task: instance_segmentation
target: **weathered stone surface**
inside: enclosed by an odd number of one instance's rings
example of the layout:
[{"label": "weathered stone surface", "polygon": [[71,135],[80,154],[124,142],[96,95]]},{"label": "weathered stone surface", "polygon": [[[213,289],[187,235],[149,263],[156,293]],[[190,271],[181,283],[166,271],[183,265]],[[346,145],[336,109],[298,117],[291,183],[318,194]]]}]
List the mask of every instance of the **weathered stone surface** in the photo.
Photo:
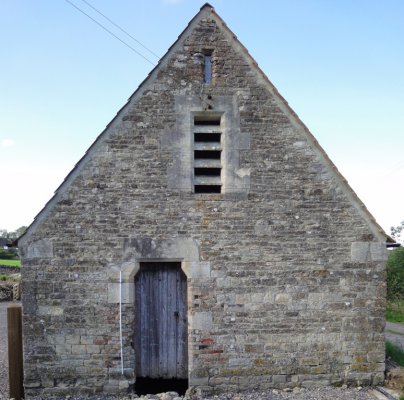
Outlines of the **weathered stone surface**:
[{"label": "weathered stone surface", "polygon": [[49,258],[53,256],[53,246],[52,242],[48,239],[41,239],[31,243],[27,247],[27,257],[32,258]]},{"label": "weathered stone surface", "polygon": [[[136,329],[133,281],[141,261],[179,261],[188,281],[188,303],[189,385],[197,387],[197,394],[233,390],[323,386],[327,384],[379,384],[384,366],[385,239],[318,145],[217,16],[205,7],[149,78],[138,90],[72,173],[21,241],[24,294],[24,362],[27,396],[62,396],[68,394],[122,393],[130,389],[135,381],[135,354],[132,344]],[[191,136],[192,114],[205,112],[207,108],[223,115],[223,194],[192,194],[192,161]],[[213,76],[211,85],[203,85],[203,67],[194,55],[212,49]],[[122,320],[124,376],[119,375],[121,364],[119,313],[119,277],[123,281]]]}]

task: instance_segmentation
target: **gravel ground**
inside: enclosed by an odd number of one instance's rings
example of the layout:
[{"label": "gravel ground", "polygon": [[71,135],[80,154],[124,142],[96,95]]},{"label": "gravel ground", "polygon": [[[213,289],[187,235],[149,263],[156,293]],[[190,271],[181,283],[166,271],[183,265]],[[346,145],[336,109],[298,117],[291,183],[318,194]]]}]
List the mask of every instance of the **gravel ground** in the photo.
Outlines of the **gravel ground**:
[{"label": "gravel ground", "polygon": [[[280,390],[271,390],[263,392],[256,391],[245,393],[239,393],[233,394],[229,393],[217,396],[203,398],[207,400],[294,400],[375,400],[376,398],[371,392],[375,389],[367,388],[362,388],[358,390],[357,388],[333,388],[328,387],[316,389],[299,389],[288,392]],[[177,395],[172,392],[162,394],[141,396],[139,400],[182,400],[185,398]],[[117,400],[118,398],[107,396],[92,396],[87,398],[81,397],[70,397],[69,400]],[[129,400],[139,398],[135,395],[122,398],[121,396],[120,400]],[[42,400],[39,397],[32,400]],[[197,399],[193,395],[190,399]]]}]

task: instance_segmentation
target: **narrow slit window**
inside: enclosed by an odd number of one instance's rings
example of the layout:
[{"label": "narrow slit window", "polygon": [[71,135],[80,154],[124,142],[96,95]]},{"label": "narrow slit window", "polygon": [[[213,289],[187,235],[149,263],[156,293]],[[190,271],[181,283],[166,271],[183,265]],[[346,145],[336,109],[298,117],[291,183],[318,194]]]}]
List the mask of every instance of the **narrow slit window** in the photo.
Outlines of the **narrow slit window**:
[{"label": "narrow slit window", "polygon": [[204,56],[204,83],[206,84],[210,84],[212,80],[212,57],[210,54]]}]

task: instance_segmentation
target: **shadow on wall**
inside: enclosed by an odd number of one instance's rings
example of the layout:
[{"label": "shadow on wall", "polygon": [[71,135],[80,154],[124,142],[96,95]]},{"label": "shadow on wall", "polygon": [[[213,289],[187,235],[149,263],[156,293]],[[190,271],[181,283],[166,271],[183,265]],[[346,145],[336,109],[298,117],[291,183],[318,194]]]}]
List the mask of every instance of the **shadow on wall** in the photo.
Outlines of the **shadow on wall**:
[{"label": "shadow on wall", "polygon": [[163,379],[141,378],[137,378],[135,385],[135,391],[137,395],[155,394],[173,391],[177,392],[181,396],[183,396],[188,388],[188,379]]}]

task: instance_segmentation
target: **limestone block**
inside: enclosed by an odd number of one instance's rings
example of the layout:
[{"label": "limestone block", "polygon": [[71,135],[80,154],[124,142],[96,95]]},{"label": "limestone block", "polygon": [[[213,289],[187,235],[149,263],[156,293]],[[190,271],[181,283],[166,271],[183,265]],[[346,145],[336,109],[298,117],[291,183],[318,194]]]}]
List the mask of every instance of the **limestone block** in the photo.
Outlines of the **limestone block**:
[{"label": "limestone block", "polygon": [[75,344],[79,344],[80,342],[80,335],[76,335],[72,334],[70,335],[66,335],[65,342],[67,344],[71,344],[71,345]]},{"label": "limestone block", "polygon": [[147,237],[145,238],[135,238],[125,239],[124,243],[125,257],[132,257],[135,259],[141,259],[145,262],[147,259],[174,260],[182,259],[185,261],[199,261],[199,249],[198,242],[191,238],[175,238],[163,240],[155,240]]},{"label": "limestone block", "polygon": [[365,262],[370,261],[370,243],[368,242],[353,242],[351,245],[351,260],[354,262]]},{"label": "limestone block", "polygon": [[71,345],[62,344],[58,344],[55,346],[55,350],[57,354],[70,354],[72,353],[71,349]]},{"label": "limestone block", "polygon": [[45,315],[51,315],[56,316],[63,315],[64,311],[63,307],[55,306],[38,306],[37,314],[42,316]]},{"label": "limestone block", "polygon": [[385,243],[381,242],[372,242],[370,246],[370,250],[371,256],[372,261],[386,261],[388,257],[388,252]]},{"label": "limestone block", "polygon": [[190,318],[191,322],[191,329],[200,330],[209,330],[212,328],[213,322],[212,317],[212,313],[210,312],[196,312],[192,314]]},{"label": "limestone block", "polygon": [[80,344],[86,344],[90,345],[94,343],[94,336],[84,336],[82,335],[80,339]]},{"label": "limestone block", "polygon": [[189,386],[204,386],[209,384],[209,377],[197,377],[191,376],[189,379]]},{"label": "limestone block", "polygon": [[289,303],[291,299],[290,300],[290,295],[286,293],[279,293],[275,295],[275,303],[278,304],[287,304]]},{"label": "limestone block", "polygon": [[41,382],[43,387],[47,388],[52,387],[54,387],[54,379],[50,377],[44,376],[42,377],[41,378]]},{"label": "limestone block", "polygon": [[274,375],[272,379],[272,380],[274,384],[285,383],[286,381],[286,375]]},{"label": "limestone block", "polygon": [[210,278],[211,272],[210,262],[192,262],[188,263],[183,263],[186,264],[184,270],[188,267],[188,271],[187,276],[192,279],[208,279]]},{"label": "limestone block", "polygon": [[372,379],[372,385],[382,385],[385,379],[384,370],[375,374],[374,375]]},{"label": "limestone block", "polygon": [[302,387],[307,388],[315,388],[329,386],[330,382],[327,380],[325,379],[323,380],[319,379],[321,380],[316,380],[312,381],[308,380],[302,382],[301,385]]},{"label": "limestone block", "polygon": [[27,379],[26,381],[25,379],[24,384],[25,389],[35,388],[39,388],[41,386],[41,382],[37,381],[27,382]]},{"label": "limestone block", "polygon": [[71,348],[72,354],[82,354],[86,353],[86,345],[72,345]]},{"label": "limestone block", "polygon": [[243,357],[233,357],[229,359],[229,363],[228,361],[230,367],[246,367],[251,365],[251,359]]},{"label": "limestone block", "polygon": [[314,293],[314,292],[308,294],[308,299],[307,301],[309,310],[310,309],[317,309],[321,308],[324,303],[324,294],[322,293]]},{"label": "limestone block", "polygon": [[254,229],[255,233],[259,236],[265,235],[270,233],[270,228],[267,221],[263,219],[259,219],[255,224]]},{"label": "limestone block", "polygon": [[64,344],[66,342],[66,338],[65,335],[53,335],[48,338],[49,343],[53,344],[60,345]]},{"label": "limestone block", "polygon": [[96,345],[86,345],[86,353],[91,354],[99,354],[101,349],[100,346]]},{"label": "limestone block", "polygon": [[123,282],[133,282],[133,279],[139,269],[139,263],[134,261],[130,261],[117,265],[111,263],[108,267],[108,276],[109,282],[119,282],[121,278]]},{"label": "limestone block", "polygon": [[36,241],[29,244],[27,248],[26,257],[29,258],[49,258],[53,257],[54,253],[53,252],[53,243],[48,239],[41,239]]},{"label": "limestone block", "polygon": [[351,260],[354,262],[380,261],[386,261],[388,255],[386,247],[383,242],[353,242],[351,245]]},{"label": "limestone block", "polygon": [[115,283],[108,283],[108,303],[120,303],[120,286],[122,286],[121,293],[121,302],[126,304],[134,302],[134,283],[121,283],[123,284]]},{"label": "limestone block", "polygon": [[238,146],[237,146],[239,150],[246,150],[250,149],[251,136],[249,132],[243,132],[241,133],[240,133]]}]

